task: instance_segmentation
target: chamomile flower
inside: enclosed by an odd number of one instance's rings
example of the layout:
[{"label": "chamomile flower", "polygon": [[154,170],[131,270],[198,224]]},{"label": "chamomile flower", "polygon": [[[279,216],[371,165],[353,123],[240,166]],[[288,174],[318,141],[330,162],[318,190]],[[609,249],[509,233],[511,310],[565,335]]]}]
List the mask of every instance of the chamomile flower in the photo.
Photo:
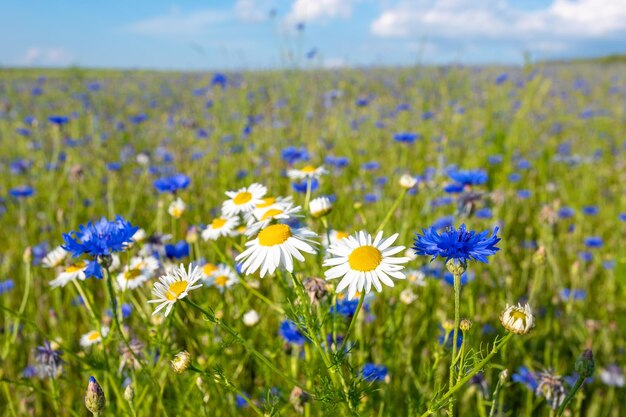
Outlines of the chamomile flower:
[{"label": "chamomile flower", "polygon": [[301,180],[313,178],[318,178],[327,173],[327,170],[322,166],[316,167],[312,165],[308,165],[300,169],[291,169],[287,171],[287,175],[290,179],[295,180]]},{"label": "chamomile flower", "polygon": [[64,271],[59,274],[56,279],[50,281],[50,286],[53,288],[59,287],[63,287],[73,280],[77,279],[85,281],[86,277],[85,271],[90,263],[83,261],[79,261],[75,263],[66,267]]},{"label": "chamomile flower", "polygon": [[258,217],[258,221],[249,225],[245,233],[249,237],[254,236],[258,231],[270,225],[275,220],[280,220],[287,221],[299,217],[304,217],[300,214],[301,210],[301,206],[294,207],[291,203],[280,207],[276,207],[267,209]]},{"label": "chamomile flower", "polygon": [[212,277],[213,273],[218,270],[218,265],[209,262],[205,262],[201,267],[201,271],[204,282],[205,281]]},{"label": "chamomile flower", "polygon": [[109,331],[109,327],[103,326],[100,332],[93,330],[86,333],[82,335],[80,341],[80,345],[84,348],[101,342],[104,336],[105,338]]},{"label": "chamomile flower", "polygon": [[316,252],[311,244],[315,243],[311,239],[317,235],[310,230],[305,228],[299,229],[293,229],[289,226],[285,224],[273,224],[261,230],[256,238],[246,243],[247,249],[236,257],[236,262],[243,262],[241,269],[247,275],[253,274],[260,269],[260,276],[263,277],[268,273],[273,274],[278,267],[282,266],[289,272],[293,271],[293,258],[303,263],[304,258],[300,252],[312,254]]},{"label": "chamomile flower", "polygon": [[151,256],[147,257],[136,257],[132,258],[129,265],[125,267],[123,272],[119,273],[117,277],[117,284],[122,290],[133,289],[140,287],[145,282],[152,278],[157,270],[159,269],[159,261],[154,257]]},{"label": "chamomile flower", "polygon": [[206,286],[213,286],[219,290],[222,294],[226,288],[229,288],[238,283],[238,278],[235,272],[229,266],[224,264],[220,264],[211,274],[208,278],[203,280]]},{"label": "chamomile flower", "polygon": [[159,282],[155,282],[152,293],[158,298],[153,300],[149,300],[148,303],[160,303],[152,314],[155,315],[165,308],[164,316],[168,316],[172,308],[177,301],[186,297],[191,290],[200,288],[203,284],[195,284],[202,278],[202,274],[197,266],[195,267],[190,263],[187,270],[181,262],[179,267],[159,278]]},{"label": "chamomile flower", "polygon": [[519,304],[517,305],[507,306],[500,316],[500,321],[507,331],[516,334],[527,334],[534,326],[534,317],[531,309],[528,304],[523,305]]},{"label": "chamomile flower", "polygon": [[46,268],[53,268],[61,265],[66,258],[68,254],[68,252],[60,246],[59,246],[47,253],[42,260],[41,265]]},{"label": "chamomile flower", "polygon": [[378,292],[382,291],[382,283],[393,288],[394,284],[390,278],[405,279],[405,275],[400,271],[405,267],[400,264],[408,263],[409,258],[392,256],[404,250],[405,246],[391,246],[397,238],[397,233],[386,239],[382,239],[382,232],[378,233],[374,239],[368,233],[361,231],[330,246],[328,250],[330,254],[335,256],[324,261],[322,265],[332,267],[324,273],[327,280],[343,277],[336,289],[337,294],[348,288],[348,299],[352,301],[357,291],[369,293],[373,284]]},{"label": "chamomile flower", "polygon": [[238,235],[237,228],[240,221],[238,217],[235,216],[231,217],[218,217],[213,220],[202,232],[201,236],[205,241],[212,240],[216,240],[221,237],[232,237]]},{"label": "chamomile flower", "polygon": [[247,225],[253,224],[262,218],[265,213],[269,210],[284,210],[285,207],[293,205],[293,200],[291,196],[286,197],[267,197],[262,199],[262,202],[257,205],[254,210],[244,216]]},{"label": "chamomile flower", "polygon": [[314,199],[310,201],[309,206],[309,210],[312,217],[317,218],[325,216],[331,212],[333,207],[332,203],[328,197],[323,196]]},{"label": "chamomile flower", "polygon": [[186,208],[186,205],[183,200],[179,197],[171,203],[168,209],[168,213],[173,217],[178,220],[184,213]]},{"label": "chamomile flower", "polygon": [[222,214],[227,217],[232,217],[242,213],[249,213],[260,203],[262,203],[262,199],[267,191],[266,187],[257,183],[255,183],[247,187],[242,188],[237,191],[227,191],[226,195],[230,198],[224,202],[222,206]]},{"label": "chamomile flower", "polygon": [[340,243],[344,238],[348,238],[350,236],[349,232],[341,230],[337,230],[334,229],[329,232],[330,242],[328,240],[325,234],[322,239],[322,244],[325,248],[326,247],[330,245],[335,245]]}]

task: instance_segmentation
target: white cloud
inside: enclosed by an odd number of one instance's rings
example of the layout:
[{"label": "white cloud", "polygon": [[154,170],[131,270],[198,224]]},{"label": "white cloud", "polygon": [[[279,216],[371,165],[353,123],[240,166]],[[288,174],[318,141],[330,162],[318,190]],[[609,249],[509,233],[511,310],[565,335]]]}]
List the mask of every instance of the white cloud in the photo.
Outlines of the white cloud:
[{"label": "white cloud", "polygon": [[584,39],[589,38],[616,37],[626,31],[626,0],[554,0],[547,8],[529,11],[514,7],[508,1],[498,0],[441,0],[404,3],[383,12],[371,25],[370,29],[373,34],[382,37],[411,37],[426,34],[432,37],[443,39],[536,40],[543,39],[548,44],[556,45],[562,39]]},{"label": "white cloud", "polygon": [[337,18],[347,18],[351,16],[352,12],[352,4],[354,0],[296,0],[286,18],[287,22],[292,23],[309,22],[319,20]]},{"label": "white cloud", "polygon": [[30,47],[19,61],[22,65],[29,66],[35,66],[39,65],[48,66],[66,66],[71,64],[74,58],[72,54],[63,48],[47,47]]},{"label": "white cloud", "polygon": [[214,24],[225,21],[229,17],[227,13],[211,10],[200,10],[189,13],[182,13],[177,8],[173,8],[168,15],[149,18],[129,24],[124,29],[127,31],[143,35],[157,36],[196,35],[204,33]]}]

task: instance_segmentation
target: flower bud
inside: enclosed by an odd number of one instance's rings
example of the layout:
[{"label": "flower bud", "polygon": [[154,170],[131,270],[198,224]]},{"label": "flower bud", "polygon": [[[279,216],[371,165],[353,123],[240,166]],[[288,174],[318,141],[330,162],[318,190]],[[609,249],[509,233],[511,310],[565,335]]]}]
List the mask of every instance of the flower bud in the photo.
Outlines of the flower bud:
[{"label": "flower bud", "polygon": [[90,376],[88,386],[85,397],[85,404],[87,409],[92,413],[96,415],[105,408],[105,397],[103,391],[101,387],[93,376]]},{"label": "flower bud", "polygon": [[591,349],[585,349],[581,354],[576,361],[575,366],[575,370],[580,376],[584,378],[588,378],[592,376],[594,372],[595,368],[595,363]]},{"label": "flower bud", "polygon": [[325,216],[331,212],[333,207],[331,201],[326,197],[322,196],[314,199],[310,201],[309,205],[309,209],[312,217],[319,218]]},{"label": "flower bud", "polygon": [[130,403],[132,403],[134,399],[135,393],[134,389],[133,389],[131,384],[128,384],[125,389],[124,394],[124,398]]},{"label": "flower bud", "polygon": [[462,319],[459,326],[461,330],[461,331],[465,332],[471,329],[472,325],[472,323],[470,320],[466,319]]},{"label": "flower bud", "polygon": [[259,320],[259,314],[254,310],[250,310],[243,315],[243,321],[246,326],[251,327],[257,324]]},{"label": "flower bud", "polygon": [[453,259],[450,259],[446,264],[446,266],[449,272],[456,276],[460,276],[465,272],[467,268],[467,264],[465,262],[457,261]]},{"label": "flower bud", "polygon": [[189,366],[191,361],[191,355],[187,351],[183,351],[177,354],[176,354],[174,358],[171,362],[171,366],[174,372],[178,374],[181,374],[185,372]]},{"label": "flower bud", "polygon": [[513,305],[506,308],[501,314],[500,321],[507,331],[517,334],[527,334],[534,326],[534,317],[531,309],[528,304],[524,305],[518,304],[517,306]]},{"label": "flower bud", "polygon": [[399,181],[399,183],[402,188],[409,189],[413,188],[417,183],[417,182],[416,178],[410,175],[406,174],[402,175]]}]

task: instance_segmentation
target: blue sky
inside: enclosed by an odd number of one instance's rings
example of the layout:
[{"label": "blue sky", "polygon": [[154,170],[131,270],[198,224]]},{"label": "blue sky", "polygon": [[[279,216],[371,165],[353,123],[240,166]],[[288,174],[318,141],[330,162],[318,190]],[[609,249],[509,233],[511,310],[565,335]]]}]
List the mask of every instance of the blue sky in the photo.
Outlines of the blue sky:
[{"label": "blue sky", "polygon": [[[498,63],[517,64],[523,61],[524,52],[529,52],[534,59],[596,56],[614,53],[626,53],[626,0],[288,0],[222,0],[188,1],[136,0],[99,2],[59,0],[4,0],[0,12],[0,66],[57,66],[78,65],[88,67],[177,69],[247,69],[282,67],[292,65],[334,67],[356,65],[408,65],[418,63],[438,64],[455,62],[470,64]],[[307,60],[305,56],[314,47],[318,52],[315,57]],[[297,23],[304,23],[304,30],[296,30]]]}]

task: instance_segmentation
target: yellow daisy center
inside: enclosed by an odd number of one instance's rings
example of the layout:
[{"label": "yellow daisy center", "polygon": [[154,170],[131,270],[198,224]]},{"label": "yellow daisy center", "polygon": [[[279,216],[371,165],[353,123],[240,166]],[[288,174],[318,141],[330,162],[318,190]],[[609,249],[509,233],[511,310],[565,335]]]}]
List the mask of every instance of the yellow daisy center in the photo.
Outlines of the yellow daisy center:
[{"label": "yellow daisy center", "polygon": [[215,278],[215,284],[219,286],[226,286],[227,283],[230,277],[222,275]]},{"label": "yellow daisy center", "polygon": [[70,272],[69,273],[81,271],[85,266],[85,262],[81,261],[69,266],[66,268],[66,272]]},{"label": "yellow daisy center", "polygon": [[352,251],[352,252],[348,258],[348,263],[353,270],[364,272],[369,272],[375,270],[382,261],[382,254],[378,249],[372,246],[362,246]]},{"label": "yellow daisy center", "polygon": [[168,291],[166,294],[166,298],[170,301],[177,299],[180,295],[182,293],[186,290],[188,286],[188,282],[186,281],[175,281],[169,285]]},{"label": "yellow daisy center", "polygon": [[526,321],[527,317],[525,313],[522,311],[514,311],[511,313],[511,317],[515,320],[520,320],[522,321],[524,326],[526,325]]},{"label": "yellow daisy center", "polygon": [[210,263],[206,263],[203,267],[203,273],[208,276],[212,274],[217,268],[214,264]]},{"label": "yellow daisy center", "polygon": [[269,206],[275,203],[276,202],[276,198],[272,197],[270,197],[262,199],[262,203],[258,204],[257,207],[258,208],[264,208]]},{"label": "yellow daisy center", "polygon": [[92,342],[100,339],[100,333],[98,332],[93,331],[88,334],[87,339]]},{"label": "yellow daisy center", "polygon": [[140,275],[141,277],[141,270],[139,269],[132,269],[125,272],[124,273],[124,278],[127,280],[132,280],[138,278]]},{"label": "yellow daisy center", "polygon": [[252,199],[252,194],[249,192],[240,192],[234,197],[233,202],[237,205],[242,205],[248,202]]},{"label": "yellow daisy center", "polygon": [[277,225],[272,225],[264,229],[259,233],[258,237],[260,245],[265,246],[272,246],[281,244],[288,240],[292,235],[289,226],[282,224],[275,224]]},{"label": "yellow daisy center", "polygon": [[336,236],[337,239],[340,240],[345,238],[349,236],[349,233],[348,233],[344,231],[337,231]]},{"label": "yellow daisy center", "polygon": [[266,213],[262,216],[261,220],[265,220],[269,218],[272,218],[278,215],[283,213],[283,211],[279,209],[270,209],[265,212]]},{"label": "yellow daisy center", "polygon": [[307,173],[311,173],[315,172],[316,168],[315,167],[311,165],[307,165],[301,169],[302,172]]},{"label": "yellow daisy center", "polygon": [[227,220],[223,218],[217,218],[212,221],[211,226],[214,229],[218,229],[222,227],[226,224]]}]

